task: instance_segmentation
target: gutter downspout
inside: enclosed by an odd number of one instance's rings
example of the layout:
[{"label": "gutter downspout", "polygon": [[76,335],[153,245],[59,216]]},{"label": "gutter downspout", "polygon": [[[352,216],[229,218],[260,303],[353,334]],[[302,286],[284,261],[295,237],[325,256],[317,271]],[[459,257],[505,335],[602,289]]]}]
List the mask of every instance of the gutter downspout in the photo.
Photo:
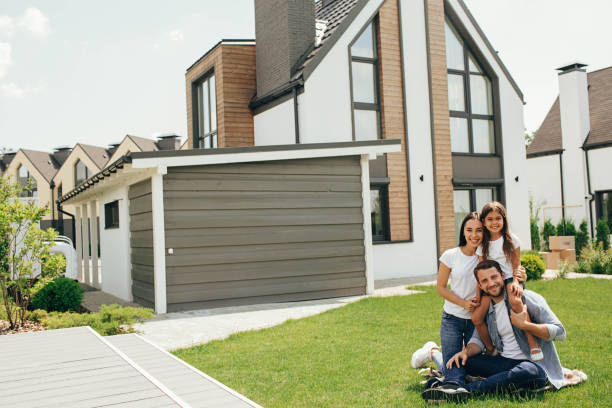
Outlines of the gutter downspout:
[{"label": "gutter downspout", "polygon": [[565,224],[565,209],[564,188],[563,166],[562,156],[563,152],[564,151],[562,151],[560,152],[559,153],[560,175],[561,191],[561,201],[562,219]]},{"label": "gutter downspout", "polygon": [[589,202],[589,219],[591,234],[591,238],[595,237],[594,236],[593,216],[592,211],[592,204],[594,200],[594,196],[591,187],[590,169],[589,160],[588,150],[583,146],[581,147],[585,154],[586,163],[587,179],[587,185],[589,197],[588,204]]},{"label": "gutter downspout", "polygon": [[299,122],[298,101],[298,94],[297,89],[299,85],[297,85],[293,88],[292,93],[293,93],[294,109],[294,116],[295,138],[295,142],[296,144],[300,144]]},{"label": "gutter downspout", "polygon": [[75,225],[76,221],[74,215],[63,210],[62,210],[60,202],[57,202],[57,206],[58,214],[61,213],[71,217],[73,222],[72,223],[72,228],[73,246],[76,250],[76,236]]},{"label": "gutter downspout", "polygon": [[[53,193],[55,186],[55,184],[53,180],[52,180],[50,184],[51,196],[51,202],[53,202]],[[55,209],[53,205],[51,205],[52,215],[52,220],[55,221]]]}]

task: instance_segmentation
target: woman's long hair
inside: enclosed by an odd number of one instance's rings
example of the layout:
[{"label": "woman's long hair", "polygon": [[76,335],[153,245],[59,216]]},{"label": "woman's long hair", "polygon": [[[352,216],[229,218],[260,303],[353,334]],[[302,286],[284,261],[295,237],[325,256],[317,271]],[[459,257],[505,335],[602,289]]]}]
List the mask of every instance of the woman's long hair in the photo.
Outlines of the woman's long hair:
[{"label": "woman's long hair", "polygon": [[466,223],[471,220],[475,220],[481,222],[480,218],[479,213],[475,212],[471,212],[466,215],[463,220],[461,224],[459,235],[459,247],[462,247],[467,245],[467,241],[465,237],[465,233],[464,231]]},{"label": "woman's long hair", "polygon": [[514,250],[514,243],[510,232],[505,207],[500,203],[495,201],[487,203],[483,207],[480,216],[480,220],[483,224],[483,240],[482,244],[483,250],[483,259],[488,259],[489,252],[490,234],[485,224],[485,219],[489,213],[496,211],[500,214],[503,220],[503,226],[501,232],[501,234],[504,240],[502,248],[507,261],[511,263]]}]

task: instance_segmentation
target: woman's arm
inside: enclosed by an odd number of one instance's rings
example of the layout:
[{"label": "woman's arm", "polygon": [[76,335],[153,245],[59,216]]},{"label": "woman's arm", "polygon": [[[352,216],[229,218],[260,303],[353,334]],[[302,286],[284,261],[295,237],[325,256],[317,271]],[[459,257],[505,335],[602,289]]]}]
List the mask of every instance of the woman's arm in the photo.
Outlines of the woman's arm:
[{"label": "woman's arm", "polygon": [[440,296],[449,301],[461,307],[470,312],[475,308],[477,302],[470,300],[465,300],[461,298],[447,288],[449,278],[451,269],[443,263],[441,261],[438,273],[437,286],[437,292]]}]

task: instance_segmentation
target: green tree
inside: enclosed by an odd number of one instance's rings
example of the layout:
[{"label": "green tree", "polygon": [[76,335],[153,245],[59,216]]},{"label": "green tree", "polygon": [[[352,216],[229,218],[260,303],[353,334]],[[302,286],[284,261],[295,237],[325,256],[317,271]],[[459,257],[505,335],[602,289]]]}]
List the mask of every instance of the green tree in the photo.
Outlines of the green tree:
[{"label": "green tree", "polygon": [[60,274],[66,265],[61,254],[52,255],[50,251],[57,233],[52,229],[44,231],[40,229],[39,222],[49,210],[36,206],[32,200],[26,202],[19,199],[19,194],[22,190],[21,186],[0,178],[0,243],[0,284],[4,305],[11,329],[21,326],[25,321],[25,315],[32,296],[33,277],[40,271],[40,279],[50,279]]},{"label": "green tree", "polygon": [[538,225],[536,219],[532,218],[531,217],[530,222],[531,238],[532,248],[535,250],[540,250],[540,234]]},{"label": "green tree", "polygon": [[583,248],[588,245],[589,239],[587,220],[583,220],[580,224],[579,229],[575,235],[575,240],[576,254],[578,258]]},{"label": "green tree", "polygon": [[555,236],[556,235],[556,231],[555,227],[550,220],[545,220],[543,227],[542,233],[542,237],[544,242],[544,250],[546,251],[550,251],[549,241],[549,237],[551,236]]},{"label": "green tree", "polygon": [[597,224],[596,231],[596,240],[598,245],[602,245],[603,249],[607,251],[610,247],[610,229],[608,225],[607,220],[604,219],[600,219]]}]

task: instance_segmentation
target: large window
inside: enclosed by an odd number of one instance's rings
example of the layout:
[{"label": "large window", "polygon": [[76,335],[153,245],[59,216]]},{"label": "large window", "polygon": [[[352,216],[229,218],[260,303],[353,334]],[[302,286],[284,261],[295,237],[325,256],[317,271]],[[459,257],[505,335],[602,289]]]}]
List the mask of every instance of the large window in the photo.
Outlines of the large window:
[{"label": "large window", "polygon": [[451,23],[447,19],[445,23],[447,67],[448,71],[448,98],[450,118],[451,152],[456,153],[481,154],[496,154],[495,139],[494,113],[491,81],[479,64],[470,50]]},{"label": "large window", "polygon": [[372,21],[353,43],[350,48],[352,97],[353,119],[354,139],[358,141],[369,140],[375,140],[380,138],[380,105],[378,93],[378,60],[376,42],[376,24]]},{"label": "large window", "polygon": [[459,231],[462,221],[467,214],[475,211],[480,212],[484,205],[489,202],[498,200],[498,191],[497,187],[489,186],[481,186],[483,187],[469,188],[456,188],[454,191],[454,212],[456,239],[458,240],[460,231]]},{"label": "large window", "polygon": [[196,85],[197,99],[197,122],[198,144],[199,148],[218,148],[217,137],[217,120],[216,97],[215,77],[214,73],[205,78]]},{"label": "large window", "polygon": [[18,170],[18,176],[19,182],[23,188],[20,194],[20,197],[38,198],[37,188],[37,184],[35,180],[28,171],[25,166],[21,165]]},{"label": "large window", "polygon": [[93,174],[89,169],[82,161],[78,160],[75,165],[74,177],[75,183],[75,187],[78,186],[93,175]]},{"label": "large window", "polygon": [[104,204],[105,218],[105,229],[119,228],[119,205],[118,207],[119,202],[117,200]]},{"label": "large window", "polygon": [[375,184],[370,186],[370,201],[371,217],[372,239],[374,241],[387,241],[390,239],[389,232],[388,201],[387,185],[379,184]]},{"label": "large window", "polygon": [[596,196],[597,216],[598,221],[602,219],[606,220],[611,231],[612,231],[612,190],[607,191],[596,192]]}]

